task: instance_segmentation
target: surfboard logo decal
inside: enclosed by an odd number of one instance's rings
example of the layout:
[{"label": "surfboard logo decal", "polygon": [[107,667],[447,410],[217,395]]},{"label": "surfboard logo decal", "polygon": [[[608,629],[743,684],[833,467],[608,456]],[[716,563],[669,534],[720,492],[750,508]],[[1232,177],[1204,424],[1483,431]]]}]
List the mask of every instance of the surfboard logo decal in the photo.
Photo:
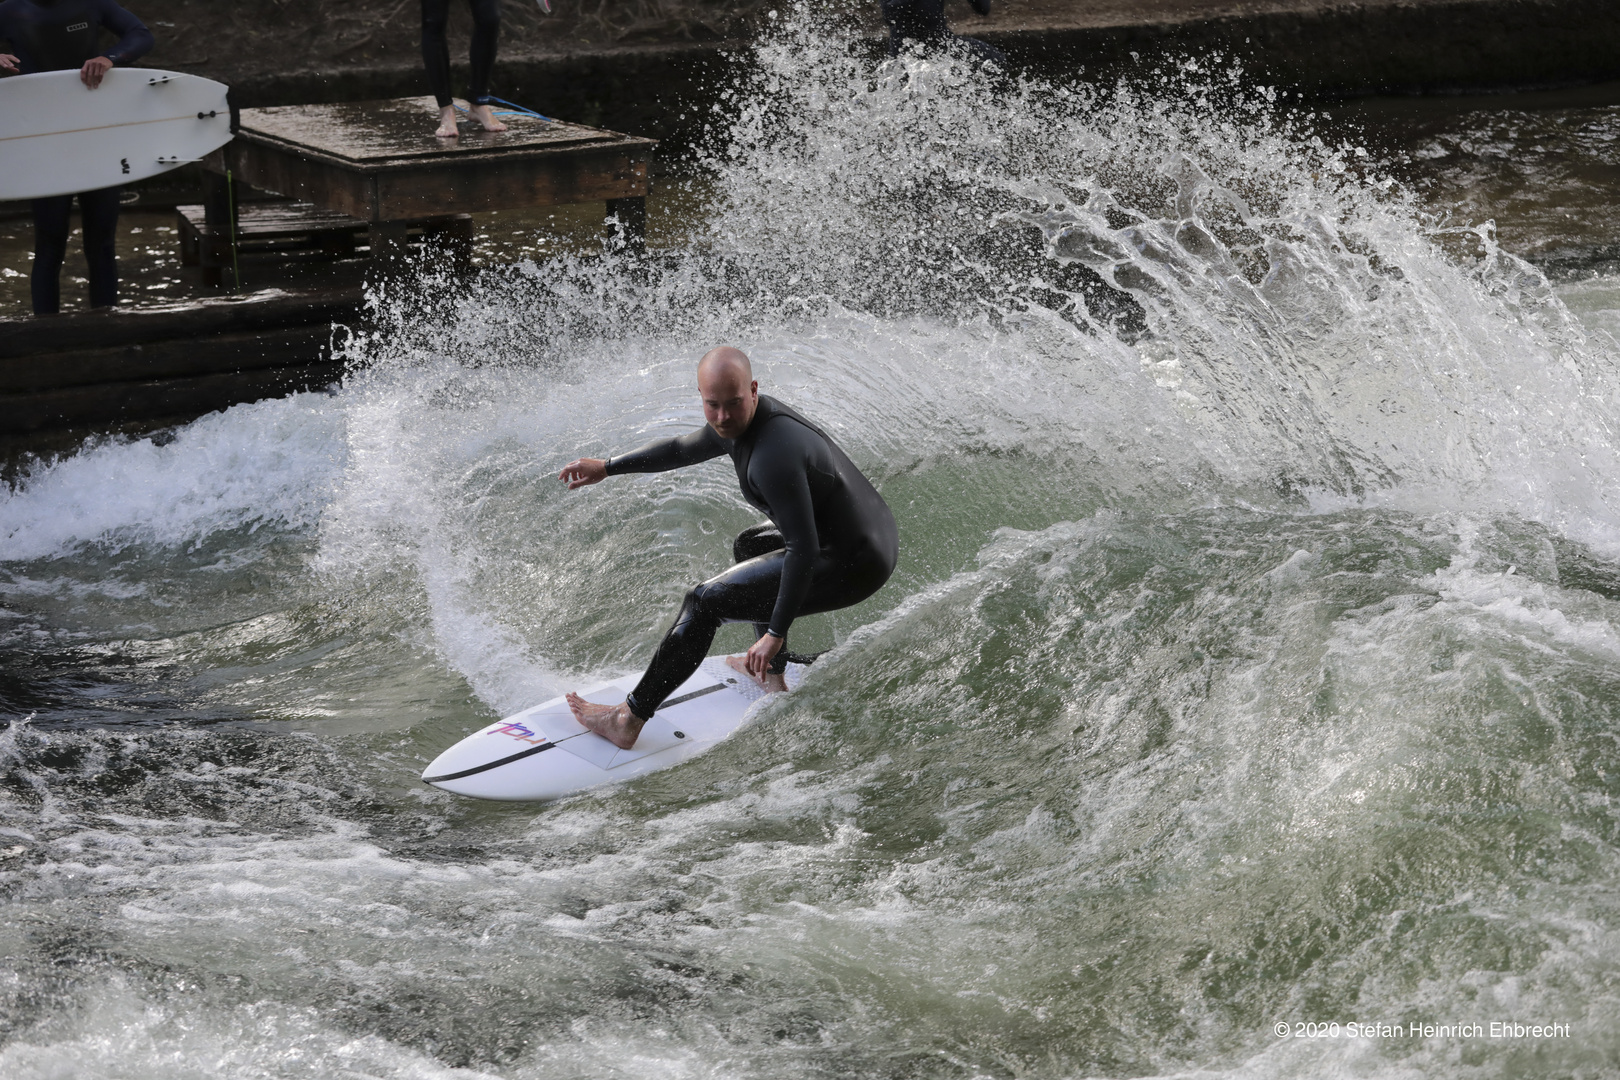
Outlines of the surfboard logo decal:
[{"label": "surfboard logo decal", "polygon": [[519,741],[526,742],[533,744],[546,742],[545,738],[521,723],[513,721],[505,721],[489,730],[487,734],[498,735],[507,735]]}]

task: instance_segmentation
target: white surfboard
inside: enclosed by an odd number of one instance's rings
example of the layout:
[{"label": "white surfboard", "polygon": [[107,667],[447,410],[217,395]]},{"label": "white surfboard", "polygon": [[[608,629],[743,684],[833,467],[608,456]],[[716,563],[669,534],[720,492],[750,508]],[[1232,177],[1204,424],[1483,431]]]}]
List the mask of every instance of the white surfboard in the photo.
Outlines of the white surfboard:
[{"label": "white surfboard", "polygon": [[[752,705],[766,694],[755,682],[731,669],[720,656],[706,659],[695,674],[675,690],[643,728],[635,745],[626,751],[577,724],[563,697],[556,698],[518,713],[465,738],[439,755],[423,772],[423,781],[456,794],[499,801],[547,801],[666,768],[710,749],[742,725]],[[620,703],[640,678],[631,676],[592,688],[581,696],[603,705]],[[805,668],[789,663],[786,678],[790,689],[798,684]]]},{"label": "white surfboard", "polygon": [[30,199],[94,190],[151,177],[203,157],[232,139],[226,85],[193,75],[152,69],[115,68],[107,72],[101,85],[92,91],[81,82],[77,69],[0,78],[0,200]]}]

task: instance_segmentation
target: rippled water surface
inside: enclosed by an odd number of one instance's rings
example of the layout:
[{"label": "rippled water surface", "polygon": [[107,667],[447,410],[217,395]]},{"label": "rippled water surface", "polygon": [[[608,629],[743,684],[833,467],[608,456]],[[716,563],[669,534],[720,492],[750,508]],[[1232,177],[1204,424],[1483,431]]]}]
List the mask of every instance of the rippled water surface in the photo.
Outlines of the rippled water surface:
[{"label": "rippled water surface", "polygon": [[[989,86],[949,62],[872,68],[795,25],[764,45],[707,165],[711,211],[690,248],[649,259],[561,257],[375,293],[372,319],[347,338],[353,373],[340,390],[237,407],[151,440],[106,440],[31,469],[0,502],[0,996],[0,1074],[9,1077],[1407,1077],[1614,1076],[1620,1064],[1620,496],[1615,441],[1620,282],[1591,268],[1555,278],[1503,250],[1471,205],[1440,221],[1380,152],[1340,145],[1221,83],[1136,92]],[[755,521],[723,464],[564,492],[554,479],[562,462],[697,426],[694,358],[721,341],[750,351],[763,386],[825,424],[876,481],[899,518],[904,552],[893,581],[860,607],[796,624],[798,645],[833,650],[727,743],[679,768],[552,806],[479,804],[420,785],[422,765],[465,732],[584,681],[641,667],[687,585],[727,564],[731,535]],[[1405,1024],[1568,1024],[1558,1038],[1429,1037]],[[1387,1037],[1278,1038],[1276,1023],[1403,1024]]]}]

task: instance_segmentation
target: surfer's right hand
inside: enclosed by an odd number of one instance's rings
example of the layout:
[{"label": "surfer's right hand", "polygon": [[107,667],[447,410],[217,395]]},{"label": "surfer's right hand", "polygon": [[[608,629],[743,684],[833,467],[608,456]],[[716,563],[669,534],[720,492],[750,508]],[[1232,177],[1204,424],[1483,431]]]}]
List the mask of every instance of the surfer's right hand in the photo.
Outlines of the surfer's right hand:
[{"label": "surfer's right hand", "polygon": [[605,459],[581,458],[566,464],[559,474],[559,479],[566,483],[570,490],[600,482],[607,477]]},{"label": "surfer's right hand", "polygon": [[0,69],[13,74],[19,73],[19,58],[15,55],[0,53]]}]

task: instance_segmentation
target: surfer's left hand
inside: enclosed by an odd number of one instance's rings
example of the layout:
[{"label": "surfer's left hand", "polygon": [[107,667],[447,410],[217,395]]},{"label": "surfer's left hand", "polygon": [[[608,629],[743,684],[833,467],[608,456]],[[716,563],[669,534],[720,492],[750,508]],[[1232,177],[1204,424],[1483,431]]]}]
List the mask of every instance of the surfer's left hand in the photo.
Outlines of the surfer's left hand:
[{"label": "surfer's left hand", "polygon": [[98,88],[107,72],[114,67],[113,61],[105,56],[98,56],[90,59],[85,62],[80,71],[81,81],[89,88],[93,90]]},{"label": "surfer's left hand", "polygon": [[783,640],[768,632],[758,640],[746,653],[745,662],[749,674],[757,680],[763,682],[773,659],[783,646]]},{"label": "surfer's left hand", "polygon": [[20,70],[19,66],[20,60],[16,55],[0,53],[0,69],[13,74],[17,74]]}]

